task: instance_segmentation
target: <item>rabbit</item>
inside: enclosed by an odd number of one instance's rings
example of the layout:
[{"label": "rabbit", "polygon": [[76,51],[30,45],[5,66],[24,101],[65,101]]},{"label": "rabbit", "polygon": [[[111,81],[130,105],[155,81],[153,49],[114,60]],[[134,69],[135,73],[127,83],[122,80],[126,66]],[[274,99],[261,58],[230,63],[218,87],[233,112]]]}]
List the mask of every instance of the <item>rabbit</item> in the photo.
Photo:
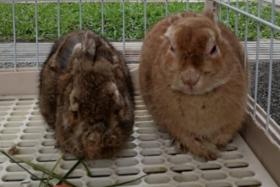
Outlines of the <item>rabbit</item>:
[{"label": "rabbit", "polygon": [[89,31],[82,31],[78,32],[73,32],[55,42],[47,59],[43,66],[40,74],[39,95],[39,105],[42,116],[50,127],[54,129],[57,146],[64,152],[73,154],[78,157],[90,159],[103,158],[111,156],[118,151],[130,135],[134,122],[134,114],[133,87],[128,68],[122,55],[107,41],[93,32]]},{"label": "rabbit", "polygon": [[228,144],[241,127],[246,114],[246,106],[249,74],[247,64],[247,58],[243,49],[237,37],[227,28],[216,20],[214,13],[208,9],[200,13],[194,13],[190,12],[180,13],[167,17],[155,24],[147,34],[143,43],[139,69],[140,91],[144,101],[156,124],[165,129],[169,132],[172,138],[177,141],[182,148],[189,151],[195,156],[203,157],[208,160],[216,159],[219,155],[219,149]]}]

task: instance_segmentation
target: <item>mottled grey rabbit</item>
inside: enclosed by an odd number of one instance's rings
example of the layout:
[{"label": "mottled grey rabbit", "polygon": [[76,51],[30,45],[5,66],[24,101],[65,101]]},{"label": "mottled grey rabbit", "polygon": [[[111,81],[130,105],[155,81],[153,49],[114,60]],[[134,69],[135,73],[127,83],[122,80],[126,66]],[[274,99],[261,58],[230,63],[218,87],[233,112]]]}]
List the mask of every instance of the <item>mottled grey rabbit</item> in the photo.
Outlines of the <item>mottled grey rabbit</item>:
[{"label": "mottled grey rabbit", "polygon": [[133,87],[128,68],[122,55],[107,41],[103,38],[90,31],[81,31],[79,32],[73,32],[55,42],[40,74],[39,99],[40,110],[44,118],[50,127],[54,128],[55,132],[55,136],[58,145],[63,151],[68,152],[80,157],[95,158],[109,156],[117,150],[129,136],[133,126],[134,118]]}]

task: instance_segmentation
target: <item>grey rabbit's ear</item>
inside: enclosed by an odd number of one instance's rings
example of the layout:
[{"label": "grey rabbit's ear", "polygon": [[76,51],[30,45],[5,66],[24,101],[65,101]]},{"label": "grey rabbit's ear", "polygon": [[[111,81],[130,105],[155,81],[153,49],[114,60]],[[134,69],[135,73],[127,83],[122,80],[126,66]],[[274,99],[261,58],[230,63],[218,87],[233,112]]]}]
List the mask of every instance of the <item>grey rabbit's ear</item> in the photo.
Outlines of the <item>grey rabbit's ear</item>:
[{"label": "grey rabbit's ear", "polygon": [[116,84],[117,83],[111,83],[107,85],[107,87],[109,91],[112,95],[112,99],[114,100],[115,104],[119,105],[117,106],[122,106],[124,105],[122,97],[118,88]]},{"label": "grey rabbit's ear", "polygon": [[56,71],[58,66],[56,60],[53,59],[55,58],[51,58],[49,63],[49,67],[52,71]]},{"label": "grey rabbit's ear", "polygon": [[95,56],[96,48],[96,43],[94,38],[94,34],[92,32],[88,31],[86,33],[85,31],[84,38],[82,44],[82,51],[89,54],[93,56]]},{"label": "grey rabbit's ear", "polygon": [[79,53],[82,49],[82,43],[77,43],[73,48],[73,52],[72,53],[74,54]]},{"label": "grey rabbit's ear", "polygon": [[113,64],[112,67],[112,69],[117,69],[121,66],[118,64]]},{"label": "grey rabbit's ear", "polygon": [[69,96],[70,107],[69,105],[69,107],[70,111],[75,112],[77,112],[79,108],[79,105],[77,99],[78,94],[78,90],[74,88],[73,88]]},{"label": "grey rabbit's ear", "polygon": [[213,21],[214,23],[218,23],[218,21],[217,12],[215,7],[211,7],[213,8],[205,8],[203,12],[203,15],[207,17]]}]

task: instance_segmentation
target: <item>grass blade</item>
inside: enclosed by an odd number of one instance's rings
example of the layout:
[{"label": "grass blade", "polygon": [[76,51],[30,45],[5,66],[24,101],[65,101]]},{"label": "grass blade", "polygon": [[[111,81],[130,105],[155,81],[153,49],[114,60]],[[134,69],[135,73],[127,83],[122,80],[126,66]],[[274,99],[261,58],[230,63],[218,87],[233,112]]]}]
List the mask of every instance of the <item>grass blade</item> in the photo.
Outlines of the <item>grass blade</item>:
[{"label": "grass blade", "polygon": [[120,183],[115,184],[106,186],[104,187],[115,187],[120,186],[131,183],[135,181],[139,180],[147,176],[147,175],[147,174],[134,179]]},{"label": "grass blade", "polygon": [[1,150],[1,153],[7,157],[14,162],[20,167],[32,176],[37,179],[41,179],[39,177],[34,174],[26,168],[19,163],[17,162],[19,161],[17,161],[11,156],[5,152]]},{"label": "grass blade", "polygon": [[94,177],[91,173],[90,169],[88,167],[84,161],[82,161],[82,164],[86,170],[88,176],[93,177]]},{"label": "grass blade", "polygon": [[34,174],[26,168],[19,163],[17,162],[19,161],[15,161],[17,160],[5,152],[1,150],[0,152],[11,160],[15,163],[21,168],[31,175],[32,176],[37,179],[41,181],[41,183],[43,183],[48,184],[48,183],[44,181],[45,180],[38,177],[38,176]]},{"label": "grass blade", "polygon": [[37,170],[43,172],[45,174],[46,174],[51,177],[54,178],[58,179],[58,180],[63,182],[74,187],[76,187],[75,185],[69,182],[61,176],[57,174],[54,172],[52,172],[47,169],[43,166],[37,164],[31,163],[33,162],[22,160],[24,159],[16,158],[17,159],[23,162],[31,167],[35,170]]},{"label": "grass blade", "polygon": [[70,168],[66,174],[62,177],[58,183],[59,184],[60,184],[66,180],[66,179],[73,171],[83,160],[85,158],[81,158],[71,167],[73,168]]},{"label": "grass blade", "polygon": [[[52,168],[50,172],[52,172],[52,174],[57,167],[63,157],[63,153],[58,160],[56,162]],[[47,181],[48,184],[50,184],[50,180],[51,178],[52,177],[48,176]],[[42,184],[44,183],[40,182],[39,187],[42,187]],[[47,174],[44,173],[42,177],[45,178],[43,177]]]}]

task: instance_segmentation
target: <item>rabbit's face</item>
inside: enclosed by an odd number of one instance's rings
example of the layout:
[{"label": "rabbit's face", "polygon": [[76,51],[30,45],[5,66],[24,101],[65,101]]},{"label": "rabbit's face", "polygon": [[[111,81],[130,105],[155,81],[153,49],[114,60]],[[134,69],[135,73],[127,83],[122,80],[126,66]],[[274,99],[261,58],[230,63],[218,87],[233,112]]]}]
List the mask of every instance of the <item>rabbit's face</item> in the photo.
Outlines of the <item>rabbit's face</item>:
[{"label": "rabbit's face", "polygon": [[202,16],[200,17],[195,17],[180,21],[177,23],[169,27],[165,34],[165,38],[168,48],[167,57],[164,64],[164,69],[168,71],[171,75],[170,85],[172,89],[188,94],[195,95],[203,94],[209,92],[227,82],[230,74],[230,68],[223,59],[224,46],[218,28],[212,20]]},{"label": "rabbit's face", "polygon": [[73,69],[75,76],[74,75],[73,88],[69,98],[70,102],[70,108],[76,109],[77,115],[81,121],[87,121],[87,123],[102,123],[106,124],[112,115],[118,112],[123,105],[123,99],[117,86],[113,72],[115,66],[110,62],[105,59],[96,60],[94,61],[90,58],[84,57],[86,58],[80,58],[74,62]]}]

